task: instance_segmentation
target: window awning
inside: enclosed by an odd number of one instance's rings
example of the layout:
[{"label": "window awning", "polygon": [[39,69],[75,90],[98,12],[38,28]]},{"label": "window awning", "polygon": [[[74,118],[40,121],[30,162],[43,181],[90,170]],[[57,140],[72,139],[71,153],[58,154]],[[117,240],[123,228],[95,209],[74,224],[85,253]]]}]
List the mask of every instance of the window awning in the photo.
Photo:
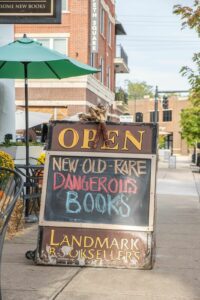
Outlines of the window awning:
[{"label": "window awning", "polygon": [[120,22],[116,20],[115,27],[115,34],[118,35],[126,35],[126,32],[122,24],[121,22],[120,24]]}]

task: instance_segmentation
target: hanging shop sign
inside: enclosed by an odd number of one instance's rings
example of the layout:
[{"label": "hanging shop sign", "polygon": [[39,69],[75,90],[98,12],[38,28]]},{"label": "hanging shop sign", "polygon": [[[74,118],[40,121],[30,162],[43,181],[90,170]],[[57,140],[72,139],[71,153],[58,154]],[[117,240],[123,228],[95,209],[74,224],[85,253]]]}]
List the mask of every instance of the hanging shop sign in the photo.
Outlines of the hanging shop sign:
[{"label": "hanging shop sign", "polygon": [[6,1],[4,0],[0,0],[0,24],[25,24],[29,23],[30,24],[37,23],[35,24],[57,23],[61,23],[61,0],[36,0],[38,1],[30,0],[16,0],[14,1],[10,0]]},{"label": "hanging shop sign", "polygon": [[40,231],[36,258],[37,264],[50,264],[104,266],[127,267],[146,269],[152,268],[154,244],[155,194],[156,159],[156,125],[152,124],[117,124],[106,124],[110,144],[105,147],[103,139],[99,141],[98,148],[92,150],[92,144],[96,131],[94,123],[64,122],[51,122],[49,135],[48,150],[45,165],[44,185],[40,213]]}]

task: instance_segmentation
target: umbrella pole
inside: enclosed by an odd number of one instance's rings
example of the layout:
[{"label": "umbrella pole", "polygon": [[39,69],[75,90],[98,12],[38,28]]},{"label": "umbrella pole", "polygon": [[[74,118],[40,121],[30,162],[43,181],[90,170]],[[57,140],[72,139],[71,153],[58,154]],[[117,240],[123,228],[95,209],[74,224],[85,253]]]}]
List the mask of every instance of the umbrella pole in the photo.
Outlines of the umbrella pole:
[{"label": "umbrella pole", "polygon": [[29,163],[29,139],[28,135],[29,123],[28,106],[28,72],[27,70],[28,62],[24,62],[24,67],[25,83],[25,137],[26,153],[26,164],[28,167]]},{"label": "umbrella pole", "polygon": [[30,205],[28,197],[30,195],[29,176],[29,134],[28,136],[29,123],[28,104],[28,72],[27,68],[28,66],[28,62],[24,62],[24,69],[25,87],[25,138],[26,156],[26,183],[25,181],[26,187],[26,198],[27,196],[25,203],[25,217],[28,218],[29,216],[29,205]]}]

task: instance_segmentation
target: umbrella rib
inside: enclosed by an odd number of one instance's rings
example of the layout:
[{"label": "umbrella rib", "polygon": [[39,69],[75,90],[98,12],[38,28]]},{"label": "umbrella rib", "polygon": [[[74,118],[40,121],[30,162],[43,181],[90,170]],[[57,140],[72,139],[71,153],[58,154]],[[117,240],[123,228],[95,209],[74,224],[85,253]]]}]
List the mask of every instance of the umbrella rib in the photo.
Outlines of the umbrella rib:
[{"label": "umbrella rib", "polygon": [[45,63],[56,77],[59,79],[61,79],[61,78],[53,69],[48,62],[45,62]]},{"label": "umbrella rib", "polygon": [[0,67],[0,71],[2,69],[7,62],[5,60]]}]

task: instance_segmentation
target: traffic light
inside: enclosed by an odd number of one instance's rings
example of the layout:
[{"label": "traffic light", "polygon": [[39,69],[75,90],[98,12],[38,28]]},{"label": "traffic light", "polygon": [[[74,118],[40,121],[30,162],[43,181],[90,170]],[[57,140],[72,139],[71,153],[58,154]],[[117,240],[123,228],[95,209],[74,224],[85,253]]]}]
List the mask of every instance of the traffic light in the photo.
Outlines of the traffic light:
[{"label": "traffic light", "polygon": [[168,109],[168,103],[169,105],[168,100],[168,96],[163,96],[163,98],[162,105],[163,109]]}]

